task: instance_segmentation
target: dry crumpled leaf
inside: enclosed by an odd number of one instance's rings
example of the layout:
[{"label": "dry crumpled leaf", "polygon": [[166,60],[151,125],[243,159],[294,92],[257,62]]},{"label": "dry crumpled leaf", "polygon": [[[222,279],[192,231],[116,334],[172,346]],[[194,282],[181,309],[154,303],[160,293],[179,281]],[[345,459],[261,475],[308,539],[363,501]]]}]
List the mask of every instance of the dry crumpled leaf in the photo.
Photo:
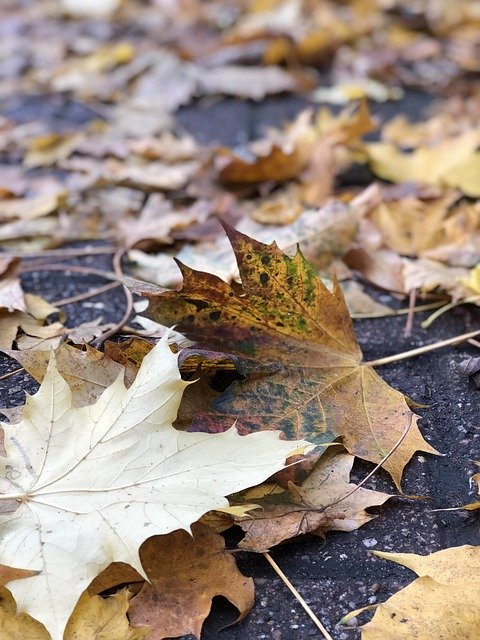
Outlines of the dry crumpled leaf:
[{"label": "dry crumpled leaf", "polygon": [[[273,224],[261,224],[247,216],[238,223],[237,228],[247,235],[263,242],[275,242],[282,250],[293,251],[298,244],[304,254],[318,269],[327,269],[336,258],[340,258],[350,247],[354,241],[356,226],[354,204],[350,205],[337,201],[333,201],[317,209],[307,209],[291,224],[279,227]],[[227,238],[222,235],[209,242],[203,242],[196,245],[186,245],[175,255],[178,261],[189,264],[193,269],[209,271],[226,281],[238,278],[238,270],[233,252]],[[181,272],[168,254],[149,255],[133,249],[128,256],[139,264],[136,271],[140,277],[150,282],[154,282],[166,287],[172,287],[181,283]]]},{"label": "dry crumpled leaf", "polygon": [[355,458],[347,453],[339,453],[327,449],[300,487],[290,482],[287,491],[271,492],[261,498],[248,495],[247,499],[260,507],[249,511],[248,515],[242,518],[235,518],[235,522],[245,531],[246,535],[238,546],[249,551],[263,552],[285,540],[311,532],[319,534],[334,530],[345,531],[355,530],[375,517],[364,510],[369,507],[380,505],[390,498],[389,494],[370,490],[362,487],[356,489],[356,485],[349,482],[349,476]]},{"label": "dry crumpled leaf", "polygon": [[[172,325],[202,347],[228,354],[241,374],[249,377],[244,381],[236,381],[214,402],[208,415],[194,421],[193,428],[218,430],[226,427],[233,418],[244,432],[280,428],[288,438],[305,437],[318,444],[331,442],[340,435],[345,446],[353,455],[378,463],[393,449],[407,428],[409,433],[383,466],[399,485],[404,467],[416,450],[435,451],[422,437],[404,396],[387,385],[370,366],[362,363],[362,356],[341,290],[336,279],[331,293],[318,278],[314,269],[299,252],[292,258],[282,253],[275,244],[265,245],[229,228],[228,234],[237,258],[243,291],[239,293],[217,277],[193,270],[180,263],[185,285],[181,290],[157,295],[147,291],[139,291],[151,301],[146,315],[163,324]],[[188,348],[182,357],[188,358]]]},{"label": "dry crumpled leaf", "polygon": [[331,192],[334,176],[342,162],[336,158],[335,150],[355,141],[362,135],[374,129],[375,125],[370,116],[366,103],[362,102],[357,110],[348,109],[335,117],[327,110],[320,111],[314,118],[310,110],[303,111],[284,131],[272,130],[269,136],[251,143],[248,150],[251,157],[246,159],[226,148],[219,149],[214,160],[219,179],[223,182],[233,184],[252,184],[268,181],[283,182],[297,177],[302,185],[302,199],[312,206],[319,206]]},{"label": "dry crumpled leaf", "polygon": [[131,601],[129,615],[132,625],[148,625],[151,629],[150,639],[155,640],[192,634],[199,639],[203,623],[210,611],[213,597],[221,595],[229,600],[240,611],[239,622],[247,615],[254,603],[254,581],[242,575],[237,568],[233,555],[225,550],[225,543],[223,538],[203,524],[195,523],[192,527],[193,539],[186,531],[178,530],[167,535],[150,537],[140,548],[140,557],[149,580]]},{"label": "dry crumpled leaf", "polygon": [[283,466],[285,458],[306,449],[307,442],[282,442],[277,434],[263,433],[241,438],[234,428],[219,435],[178,433],[172,426],[183,390],[189,384],[182,381],[177,366],[177,359],[163,339],[145,358],[134,383],[126,391],[121,374],[94,405],[73,408],[70,388],[59,373],[53,355],[38,394],[28,397],[19,424],[4,424],[6,457],[1,459],[2,470],[0,485],[3,500],[18,500],[19,508],[12,514],[1,514],[2,546],[0,558],[5,564],[40,572],[33,577],[11,583],[10,588],[22,610],[40,620],[56,640],[61,640],[67,619],[80,594],[97,574],[113,561],[129,563],[144,575],[136,549],[150,535],[186,528],[208,510],[229,505],[224,496],[262,481]]},{"label": "dry crumpled leaf", "polygon": [[377,556],[396,562],[411,569],[420,577],[378,607],[372,620],[362,628],[362,640],[409,640],[413,638],[417,640],[431,640],[435,638],[447,638],[451,640],[464,640],[477,638],[480,625],[480,610],[478,603],[480,596],[480,547],[466,545],[447,549],[425,556],[399,553],[373,552]]},{"label": "dry crumpled leaf", "polygon": [[[49,324],[44,324],[49,315],[59,313],[61,320],[65,318],[64,314],[57,308],[38,296],[31,294],[25,294],[24,298],[27,311],[15,311],[10,313],[0,310],[0,348],[9,350],[16,339],[18,349],[44,349],[58,346],[65,331],[65,328],[60,320]],[[19,327],[23,333],[17,337]]]}]

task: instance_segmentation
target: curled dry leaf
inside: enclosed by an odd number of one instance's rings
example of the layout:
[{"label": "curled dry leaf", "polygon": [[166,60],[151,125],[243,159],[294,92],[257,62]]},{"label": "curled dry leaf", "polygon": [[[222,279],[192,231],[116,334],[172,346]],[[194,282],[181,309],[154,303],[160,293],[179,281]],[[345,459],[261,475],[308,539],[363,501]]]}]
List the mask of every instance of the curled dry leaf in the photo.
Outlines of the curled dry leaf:
[{"label": "curled dry leaf", "polygon": [[261,497],[254,497],[247,492],[247,500],[257,504],[259,508],[251,510],[245,517],[234,519],[246,534],[238,546],[249,551],[263,552],[285,540],[311,532],[319,535],[332,530],[347,531],[355,530],[375,517],[364,510],[369,507],[380,505],[390,498],[389,494],[374,491],[349,483],[349,476],[355,458],[347,453],[337,453],[329,449],[320,459],[300,487],[290,483],[287,491],[277,492],[269,491],[268,495]]},{"label": "curled dry leaf", "polygon": [[[362,363],[362,356],[340,286],[335,279],[332,292],[319,280],[314,269],[299,252],[292,258],[282,253],[275,244],[265,245],[229,228],[228,234],[236,255],[243,288],[240,294],[217,277],[180,265],[184,278],[183,289],[157,295],[145,292],[151,304],[146,314],[162,324],[172,325],[202,347],[228,354],[246,380],[234,382],[213,404],[211,411],[193,422],[193,428],[223,430],[235,418],[240,429],[245,432],[279,428],[290,438],[305,437],[317,444],[330,443],[339,435],[351,454],[379,463],[399,441],[405,429],[409,428],[407,436],[386,462],[385,468],[399,485],[404,467],[416,450],[436,452],[421,436],[416,423],[417,418],[410,409],[403,395],[386,384],[371,367]],[[188,348],[181,358],[188,358]]]},{"label": "curled dry leaf", "polygon": [[242,575],[238,569],[233,555],[226,550],[223,538],[203,524],[195,523],[192,527],[193,540],[189,533],[179,530],[166,535],[149,538],[140,548],[141,561],[149,580],[131,602],[129,616],[132,624],[149,626],[151,630],[150,640],[158,640],[191,634],[200,639],[203,622],[210,612],[213,597],[221,595],[229,600],[240,612],[239,621],[247,615],[254,603],[254,581]]},{"label": "curled dry leaf", "polygon": [[0,487],[2,501],[18,501],[16,512],[0,514],[2,529],[1,561],[9,565],[38,572],[34,577],[12,582],[10,588],[23,610],[44,624],[55,640],[61,640],[67,620],[79,596],[95,576],[113,561],[129,563],[144,576],[137,550],[141,543],[152,534],[168,533],[179,528],[189,529],[191,523],[209,510],[229,505],[224,496],[262,481],[283,467],[285,458],[309,448],[305,441],[289,442],[280,440],[277,433],[260,433],[242,438],[234,428],[217,435],[178,432],[172,426],[183,391],[187,384],[181,380],[175,357],[164,338],[144,359],[134,383],[127,391],[121,373],[94,404],[80,408],[73,407],[71,390],[59,373],[53,355],[37,395],[27,397],[19,424],[3,423],[7,456],[0,460],[2,468]]}]

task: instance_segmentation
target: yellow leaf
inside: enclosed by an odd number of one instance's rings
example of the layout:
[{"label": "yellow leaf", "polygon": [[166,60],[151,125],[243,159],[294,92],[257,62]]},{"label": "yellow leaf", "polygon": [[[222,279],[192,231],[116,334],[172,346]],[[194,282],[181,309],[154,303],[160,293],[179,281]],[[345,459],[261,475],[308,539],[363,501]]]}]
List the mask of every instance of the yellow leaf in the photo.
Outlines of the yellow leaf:
[{"label": "yellow leaf", "polygon": [[96,595],[91,597],[86,591],[82,594],[67,624],[64,637],[65,640],[140,640],[150,634],[149,628],[134,628],[130,626],[127,615],[131,594],[125,590],[106,598]]}]

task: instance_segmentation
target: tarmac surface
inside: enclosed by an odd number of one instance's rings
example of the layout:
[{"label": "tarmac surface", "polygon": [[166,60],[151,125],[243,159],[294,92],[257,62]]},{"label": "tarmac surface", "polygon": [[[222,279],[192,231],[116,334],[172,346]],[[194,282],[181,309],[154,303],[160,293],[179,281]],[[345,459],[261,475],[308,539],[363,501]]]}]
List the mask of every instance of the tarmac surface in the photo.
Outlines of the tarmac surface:
[{"label": "tarmac surface", "polygon": [[[350,610],[384,600],[415,578],[411,571],[372,556],[370,550],[378,550],[427,554],[447,547],[467,544],[480,545],[480,524],[478,512],[433,510],[463,505],[476,499],[468,478],[478,469],[473,462],[480,460],[479,391],[459,367],[463,359],[479,352],[474,346],[463,344],[378,368],[379,373],[394,387],[426,407],[417,411],[421,414],[420,427],[425,437],[443,456],[417,455],[407,467],[403,486],[405,495],[428,496],[428,501],[396,497],[374,511],[379,517],[352,533],[328,533],[325,539],[309,537],[275,548],[271,554],[336,640],[357,640],[360,636],[357,626],[368,619],[368,613],[361,620],[353,619],[348,627],[335,627],[337,621]],[[201,638],[208,640],[219,637],[234,640],[291,640],[322,637],[317,629],[262,556],[240,552],[236,556],[240,570],[254,578],[256,586],[256,606],[244,621],[217,634],[218,629],[234,621],[237,611],[222,598],[217,597]],[[290,119],[308,103],[301,97],[278,97],[257,104],[236,100],[204,101],[182,109],[178,115],[179,123],[203,144],[220,142],[234,147],[260,135],[264,127]],[[405,316],[355,321],[355,329],[366,360],[401,352],[473,330],[480,325],[480,309],[470,306],[457,309],[441,317],[426,331],[419,327],[425,316],[416,314],[412,336],[404,338]],[[15,96],[0,106],[0,113],[16,120],[46,119],[60,130],[79,127],[93,116],[88,108],[65,98]],[[77,294],[105,283],[100,279],[72,274],[33,272],[23,277],[24,291],[37,293],[50,301]],[[121,289],[116,289],[103,296],[65,307],[71,327],[97,317],[100,309],[105,322],[120,320],[124,306]],[[23,405],[25,391],[34,392],[37,386],[25,372],[0,381],[1,406]],[[377,106],[372,110],[385,120],[402,111],[418,118],[430,100],[425,94],[410,93],[404,101]],[[109,257],[96,256],[72,260],[72,264],[111,270]],[[394,493],[395,488],[382,471],[368,482],[367,487]],[[372,179],[368,171],[362,168],[348,176],[359,184],[366,184]],[[18,364],[3,355],[0,360],[0,375],[18,368]],[[367,463],[355,463],[354,479],[362,479],[372,468]],[[372,292],[381,302],[392,303],[393,299],[384,292]]]}]

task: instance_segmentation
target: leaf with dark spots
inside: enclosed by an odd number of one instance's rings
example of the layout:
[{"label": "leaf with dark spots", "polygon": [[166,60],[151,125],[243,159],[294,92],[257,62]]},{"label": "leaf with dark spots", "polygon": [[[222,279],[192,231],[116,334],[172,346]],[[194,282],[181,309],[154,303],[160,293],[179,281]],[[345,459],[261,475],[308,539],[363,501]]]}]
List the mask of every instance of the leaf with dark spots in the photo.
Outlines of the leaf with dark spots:
[{"label": "leaf with dark spots", "polygon": [[[411,410],[402,394],[392,388],[369,366],[364,364],[341,289],[334,278],[332,292],[319,279],[314,269],[298,250],[294,258],[283,254],[275,244],[265,245],[227,227],[227,232],[237,258],[243,291],[239,294],[218,277],[180,265],[184,279],[183,289],[155,295],[145,292],[150,301],[148,315],[161,324],[174,325],[203,348],[227,354],[246,380],[236,381],[212,403],[211,410],[195,419],[192,428],[217,431],[219,426],[227,428],[235,418],[241,432],[280,428],[289,439],[303,437],[319,445],[331,442],[340,435],[345,446],[354,455],[378,464],[391,451],[408,428],[407,436],[383,465],[399,486],[405,465],[417,450],[436,452],[423,438],[417,428],[417,417]],[[184,350],[182,360],[188,359],[189,351]],[[193,352],[197,357],[202,354],[196,348]],[[200,309],[198,302],[208,303]]]}]

